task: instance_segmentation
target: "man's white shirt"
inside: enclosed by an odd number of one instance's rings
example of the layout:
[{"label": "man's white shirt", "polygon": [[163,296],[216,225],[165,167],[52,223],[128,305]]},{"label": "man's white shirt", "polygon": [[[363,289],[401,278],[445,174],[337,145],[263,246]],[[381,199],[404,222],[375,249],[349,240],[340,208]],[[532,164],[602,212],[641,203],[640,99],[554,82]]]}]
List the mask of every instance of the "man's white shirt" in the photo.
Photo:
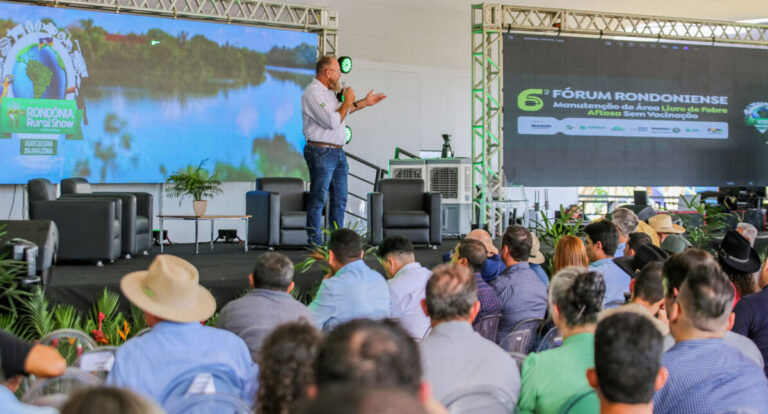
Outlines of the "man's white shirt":
[{"label": "man's white shirt", "polygon": [[321,142],[337,145],[343,145],[346,139],[345,134],[345,122],[341,120],[341,116],[337,111],[341,104],[337,99],[335,93],[315,78],[306,89],[302,97],[302,109],[303,131],[305,137],[307,141]]}]

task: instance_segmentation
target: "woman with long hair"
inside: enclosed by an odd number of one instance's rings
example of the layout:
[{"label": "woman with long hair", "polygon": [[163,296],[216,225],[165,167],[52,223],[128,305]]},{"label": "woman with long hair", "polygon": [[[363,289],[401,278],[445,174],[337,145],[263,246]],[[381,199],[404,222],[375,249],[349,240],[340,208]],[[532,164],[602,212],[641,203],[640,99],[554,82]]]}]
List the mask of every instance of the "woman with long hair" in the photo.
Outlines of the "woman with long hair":
[{"label": "woman with long hair", "polygon": [[569,266],[577,266],[585,268],[589,267],[589,261],[583,241],[579,238],[575,236],[562,236],[556,244],[552,274],[555,274],[561,270]]}]

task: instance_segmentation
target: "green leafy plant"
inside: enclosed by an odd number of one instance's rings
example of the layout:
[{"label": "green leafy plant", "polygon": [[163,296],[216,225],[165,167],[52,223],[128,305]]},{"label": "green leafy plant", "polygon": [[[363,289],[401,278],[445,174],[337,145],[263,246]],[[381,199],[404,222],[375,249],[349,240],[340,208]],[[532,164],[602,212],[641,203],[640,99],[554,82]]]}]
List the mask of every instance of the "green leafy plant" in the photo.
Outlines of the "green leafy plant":
[{"label": "green leafy plant", "polygon": [[[302,261],[297,264],[293,267],[301,273],[305,273],[311,269],[315,264],[319,264],[320,268],[327,274],[331,272],[331,271],[327,264],[328,263],[329,253],[328,241],[325,241],[320,245],[308,248],[308,256]],[[323,227],[321,231],[326,235],[325,239],[329,241],[331,232],[339,229],[338,225],[334,222],[334,229],[332,230]],[[371,254],[375,251],[376,247],[374,246],[365,250],[364,258]],[[360,221],[356,221],[349,229],[359,233],[358,229]],[[367,236],[364,231],[361,235],[364,241]]]},{"label": "green leafy plant", "polygon": [[711,251],[710,242],[715,238],[717,234],[725,231],[733,220],[739,217],[734,214],[726,212],[724,206],[714,205],[708,205],[701,202],[691,201],[682,199],[688,209],[696,211],[696,214],[676,214],[675,217],[679,218],[686,230],[685,236],[691,243],[694,247],[709,250]]},{"label": "green leafy plant", "polygon": [[131,323],[130,326],[130,336],[133,336],[147,327],[144,311],[132,304],[130,304]]},{"label": "green leafy plant", "polygon": [[29,340],[33,339],[28,326],[19,322],[19,316],[14,313],[8,313],[6,314],[0,314],[0,329],[16,336],[23,339]]},{"label": "green leafy plant", "polygon": [[[6,255],[0,256],[0,311],[6,312],[18,316],[18,308],[24,298],[29,297],[29,292],[20,285],[19,278],[25,274],[27,270],[27,262],[9,259]],[[3,238],[7,233],[4,229],[4,225],[0,227],[0,243],[2,243]]]},{"label": "green leafy plant", "polygon": [[73,329],[83,331],[82,320],[80,312],[72,305],[57,305],[53,312],[56,325],[56,329]]},{"label": "green leafy plant", "polygon": [[94,305],[90,313],[89,318],[85,325],[86,332],[92,335],[97,344],[102,345],[113,345],[117,346],[123,343],[128,337],[128,332],[130,329],[128,323],[119,311],[119,295],[104,288],[104,289]]},{"label": "green leafy plant", "polygon": [[582,225],[584,221],[583,216],[578,216],[578,211],[571,209],[566,209],[560,205],[560,214],[559,218],[549,218],[545,211],[541,211],[541,221],[533,220],[535,226],[534,231],[539,239],[542,253],[546,259],[546,269],[550,274],[553,266],[554,250],[560,238],[566,236],[572,236],[583,237]]},{"label": "green leafy plant", "polygon": [[56,323],[54,317],[54,312],[50,310],[49,302],[42,288],[38,287],[32,291],[30,296],[22,301],[22,305],[25,313],[21,319],[21,323],[27,325],[31,330],[31,334],[34,339],[40,339],[56,329]]},{"label": "green leafy plant", "polygon": [[205,159],[197,167],[189,166],[180,169],[170,176],[167,181],[169,185],[166,189],[166,193],[171,197],[180,198],[179,205],[182,202],[184,197],[188,196],[197,201],[203,200],[206,197],[213,197],[218,194],[222,194],[221,181],[204,169]]}]

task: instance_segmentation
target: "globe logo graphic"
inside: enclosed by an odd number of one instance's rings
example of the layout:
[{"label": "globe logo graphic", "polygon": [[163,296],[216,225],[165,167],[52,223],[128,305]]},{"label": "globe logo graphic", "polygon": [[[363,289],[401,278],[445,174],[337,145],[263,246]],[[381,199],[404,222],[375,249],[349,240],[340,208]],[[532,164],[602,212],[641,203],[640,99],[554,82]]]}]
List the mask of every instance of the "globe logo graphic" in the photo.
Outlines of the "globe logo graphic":
[{"label": "globe logo graphic", "polygon": [[13,81],[12,88],[14,97],[19,98],[50,99],[61,99],[65,98],[66,74],[62,59],[52,46],[53,38],[41,38],[39,44],[33,44],[26,47],[17,54],[16,61],[13,70]]}]

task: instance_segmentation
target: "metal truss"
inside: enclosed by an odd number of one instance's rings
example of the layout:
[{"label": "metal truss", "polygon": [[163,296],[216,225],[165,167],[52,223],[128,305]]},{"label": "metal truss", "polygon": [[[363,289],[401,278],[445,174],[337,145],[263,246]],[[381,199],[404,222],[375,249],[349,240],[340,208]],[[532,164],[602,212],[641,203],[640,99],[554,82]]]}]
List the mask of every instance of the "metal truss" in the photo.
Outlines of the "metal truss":
[{"label": "metal truss", "polygon": [[107,11],[137,13],[176,18],[184,18],[299,30],[318,34],[318,55],[336,54],[338,42],[338,11],[328,8],[287,4],[274,2],[250,0],[26,0],[27,3],[75,8],[98,9]]},{"label": "metal truss", "polygon": [[503,71],[502,62],[504,33],[511,31],[535,32],[556,35],[581,35],[630,37],[748,45],[768,46],[768,25],[747,24],[731,22],[582,11],[523,7],[497,4],[477,4],[472,6],[471,22],[472,26],[472,110],[472,122],[473,200],[478,225],[487,228],[492,234],[503,231],[503,201],[501,196],[503,181]]}]

